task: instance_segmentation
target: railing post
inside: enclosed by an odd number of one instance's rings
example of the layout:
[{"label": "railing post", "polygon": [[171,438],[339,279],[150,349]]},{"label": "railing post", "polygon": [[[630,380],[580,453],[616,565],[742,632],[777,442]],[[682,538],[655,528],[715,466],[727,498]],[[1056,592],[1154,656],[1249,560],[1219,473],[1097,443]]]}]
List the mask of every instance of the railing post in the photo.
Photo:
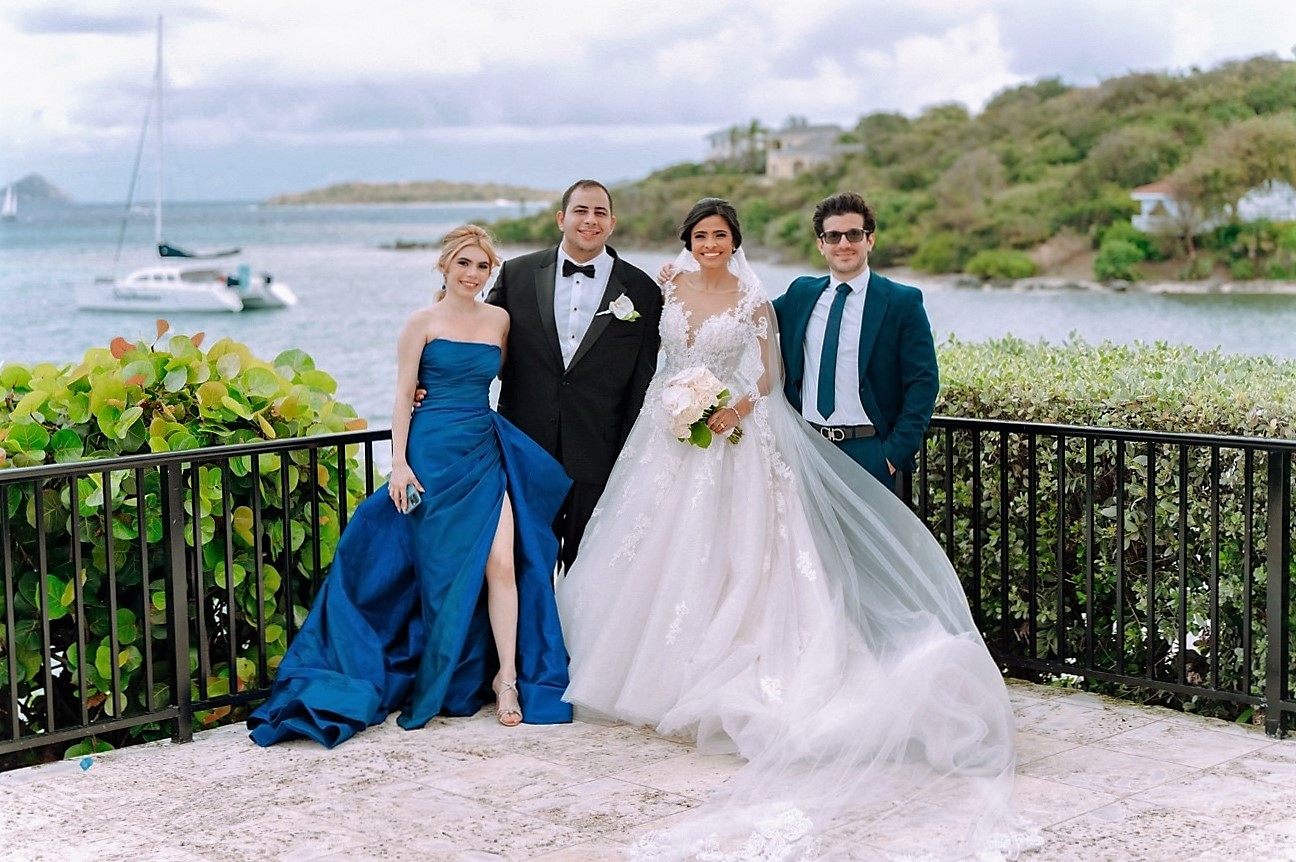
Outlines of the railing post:
[{"label": "railing post", "polygon": [[186,567],[185,522],[183,499],[182,467],[178,464],[163,464],[160,468],[163,499],[164,546],[166,550],[167,598],[167,618],[172,647],[173,675],[173,698],[178,710],[172,741],[179,743],[192,741],[193,731],[190,683],[190,644],[188,614],[188,575]]},{"label": "railing post", "polygon": [[1266,546],[1266,650],[1264,695],[1266,704],[1265,717],[1265,733],[1272,737],[1286,736],[1281,705],[1287,694],[1288,615],[1291,553],[1290,533],[1291,523],[1291,459],[1286,451],[1268,450],[1268,516]]}]

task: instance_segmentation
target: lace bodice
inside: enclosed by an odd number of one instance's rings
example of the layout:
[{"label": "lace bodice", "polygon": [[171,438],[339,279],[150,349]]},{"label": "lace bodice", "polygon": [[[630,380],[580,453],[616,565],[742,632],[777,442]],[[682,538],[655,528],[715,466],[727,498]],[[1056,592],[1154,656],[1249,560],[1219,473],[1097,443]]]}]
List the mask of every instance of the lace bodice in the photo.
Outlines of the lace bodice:
[{"label": "lace bodice", "polygon": [[661,340],[664,360],[663,377],[687,368],[704,366],[724,382],[736,396],[761,394],[759,384],[765,370],[761,347],[769,338],[769,305],[758,292],[740,289],[727,309],[709,314],[689,308],[672,283],[664,287],[665,300],[661,322]]}]

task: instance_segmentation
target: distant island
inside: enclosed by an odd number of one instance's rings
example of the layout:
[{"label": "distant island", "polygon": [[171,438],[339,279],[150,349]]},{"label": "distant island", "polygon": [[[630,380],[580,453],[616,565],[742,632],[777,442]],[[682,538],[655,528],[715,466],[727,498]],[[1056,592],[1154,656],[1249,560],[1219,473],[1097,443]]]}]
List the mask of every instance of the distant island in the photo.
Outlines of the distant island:
[{"label": "distant island", "polygon": [[41,175],[33,173],[9,184],[13,189],[19,205],[31,202],[45,202],[66,204],[73,203],[72,199],[67,193],[50,183]]},{"label": "distant island", "polygon": [[376,204],[476,202],[502,200],[513,202],[532,202],[549,203],[560,198],[561,192],[507,184],[454,182],[437,180],[391,183],[371,183],[353,182],[338,184],[307,192],[279,195],[265,201],[266,205],[275,206],[327,204]]}]

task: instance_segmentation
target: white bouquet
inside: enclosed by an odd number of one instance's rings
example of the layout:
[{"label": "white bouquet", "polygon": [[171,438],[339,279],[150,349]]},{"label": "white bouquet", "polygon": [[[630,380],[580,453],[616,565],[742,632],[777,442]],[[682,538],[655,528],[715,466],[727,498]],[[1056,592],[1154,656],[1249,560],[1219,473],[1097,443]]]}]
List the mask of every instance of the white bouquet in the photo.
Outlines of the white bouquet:
[{"label": "white bouquet", "polygon": [[[671,433],[681,441],[705,448],[712,442],[713,433],[706,422],[714,412],[728,404],[730,394],[721,381],[705,367],[698,366],[680,371],[667,381],[662,392],[662,406],[669,418]],[[742,429],[736,426],[727,438],[732,443],[737,443],[742,437]]]}]

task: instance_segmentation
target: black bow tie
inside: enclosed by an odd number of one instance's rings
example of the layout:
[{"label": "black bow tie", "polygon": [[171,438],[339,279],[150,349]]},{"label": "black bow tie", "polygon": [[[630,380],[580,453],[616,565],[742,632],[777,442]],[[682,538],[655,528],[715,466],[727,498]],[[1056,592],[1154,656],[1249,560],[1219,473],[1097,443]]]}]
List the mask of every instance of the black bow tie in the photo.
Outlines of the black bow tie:
[{"label": "black bow tie", "polygon": [[591,279],[595,277],[595,268],[593,264],[579,265],[568,259],[564,259],[562,273],[564,278],[569,277],[577,273],[579,273]]}]

